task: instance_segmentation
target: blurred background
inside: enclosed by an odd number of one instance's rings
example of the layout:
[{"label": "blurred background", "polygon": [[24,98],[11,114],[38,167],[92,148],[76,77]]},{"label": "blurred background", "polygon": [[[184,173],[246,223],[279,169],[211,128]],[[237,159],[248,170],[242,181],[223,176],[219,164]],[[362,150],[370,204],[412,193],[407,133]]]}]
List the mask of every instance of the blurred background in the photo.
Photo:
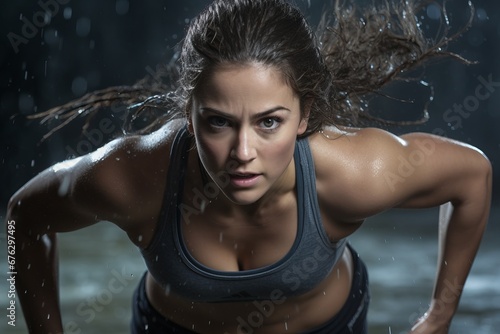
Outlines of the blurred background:
[{"label": "blurred background", "polygon": [[[39,172],[57,162],[95,150],[120,133],[121,113],[102,114],[101,119],[111,120],[104,129],[97,118],[87,132],[82,132],[83,120],[78,119],[43,142],[42,137],[54,126],[28,120],[27,116],[67,102],[92,91],[118,85],[129,85],[154,72],[158,65],[170,61],[174,48],[183,38],[186,25],[209,2],[200,0],[167,1],[112,0],[108,1],[43,0],[1,2],[0,8],[0,215],[2,219],[0,267],[0,333],[22,333],[26,332],[18,304],[16,327],[8,326],[6,318],[7,294],[4,216],[8,199],[16,190]],[[429,132],[466,142],[483,150],[492,162],[494,169],[494,194],[493,209],[488,230],[467,284],[451,333],[497,333],[500,326],[500,257],[498,244],[494,238],[500,231],[498,224],[498,193],[500,152],[500,3],[488,0],[476,0],[473,26],[448,48],[479,64],[468,66],[449,59],[427,66],[420,76],[433,87],[434,97],[429,107],[430,119],[425,125],[387,128],[397,134],[415,131]],[[431,293],[435,269],[437,245],[437,209],[423,210],[394,210],[371,218],[351,240],[369,267],[373,297],[369,315],[370,333],[404,333],[425,309]],[[122,232],[107,222],[77,232],[61,235],[61,301],[67,333],[127,333],[130,314],[130,297],[145,267],[137,251]],[[378,99],[373,101],[374,112],[395,119],[418,119],[431,89],[417,84],[402,85],[387,88],[399,98],[413,99],[413,104]],[[471,13],[466,0],[447,2],[452,34],[464,26]],[[432,38],[439,27],[440,7],[430,1],[419,14],[425,29]],[[316,25],[325,1],[295,0],[312,25]],[[110,291],[108,284],[117,278],[124,289]],[[360,5],[372,2],[358,1]]]}]

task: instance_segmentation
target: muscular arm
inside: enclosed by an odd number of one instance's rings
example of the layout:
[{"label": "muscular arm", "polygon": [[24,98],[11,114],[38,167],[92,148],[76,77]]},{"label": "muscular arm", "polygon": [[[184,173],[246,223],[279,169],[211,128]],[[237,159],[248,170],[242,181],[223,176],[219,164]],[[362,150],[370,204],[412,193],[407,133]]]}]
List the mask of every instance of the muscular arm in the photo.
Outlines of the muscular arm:
[{"label": "muscular arm", "polygon": [[417,143],[427,142],[429,149],[426,160],[421,166],[415,166],[414,176],[410,176],[408,180],[408,190],[411,194],[398,206],[403,207],[425,207],[441,204],[439,222],[439,248],[437,276],[427,317],[420,320],[413,330],[414,333],[446,333],[452,318],[457,309],[462,290],[480,244],[481,239],[488,220],[491,197],[492,177],[491,165],[481,152],[470,146],[441,138],[422,134],[413,134],[402,137],[408,143],[407,156],[411,155],[412,150],[418,149]]},{"label": "muscular arm", "polygon": [[128,138],[115,141],[93,153],[83,157],[57,164],[41,173],[20,189],[11,199],[8,206],[7,219],[16,221],[16,288],[30,333],[62,333],[63,329],[58,300],[56,233],[76,230],[104,220],[113,222],[130,235],[134,235],[137,226],[144,226],[155,220],[155,213],[158,209],[164,184],[159,180],[164,179],[163,168],[167,167],[165,159],[158,156],[158,152],[163,153],[165,147],[150,138]]},{"label": "muscular arm", "polygon": [[379,129],[364,129],[345,133],[342,137],[330,135],[339,139],[328,142],[320,137],[317,141],[335,153],[322,155],[314,161],[319,168],[321,199],[327,204],[323,206],[329,209],[332,217],[356,223],[372,215],[394,207],[407,208],[423,208],[441,206],[439,236],[439,261],[435,286],[427,317],[415,328],[413,333],[446,333],[450,322],[457,308],[461,293],[480,243],[488,219],[491,196],[492,170],[488,159],[478,150],[471,146],[441,137],[420,133],[414,133],[397,137]]},{"label": "muscular arm", "polygon": [[59,311],[56,236],[57,231],[77,229],[94,223],[95,219],[87,213],[80,211],[73,201],[69,190],[72,179],[71,172],[81,159],[73,161],[73,167],[60,170],[52,168],[41,173],[22,188],[12,197],[8,207],[7,219],[16,221],[16,275],[16,288],[30,333],[62,333],[62,323]]}]

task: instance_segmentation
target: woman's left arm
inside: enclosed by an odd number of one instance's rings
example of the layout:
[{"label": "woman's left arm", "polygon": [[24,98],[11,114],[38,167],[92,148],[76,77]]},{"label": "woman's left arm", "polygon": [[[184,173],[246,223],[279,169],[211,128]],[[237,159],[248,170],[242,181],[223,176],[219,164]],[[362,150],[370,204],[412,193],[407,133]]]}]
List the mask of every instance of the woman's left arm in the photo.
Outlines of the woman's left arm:
[{"label": "woman's left arm", "polygon": [[448,333],[449,326],[458,306],[461,293],[470,270],[488,220],[491,199],[492,179],[492,169],[489,161],[482,152],[471,146],[444,138],[420,133],[413,133],[401,137],[405,143],[399,152],[397,167],[394,171],[407,173],[399,176],[401,183],[401,191],[394,189],[403,199],[397,207],[408,208],[426,207],[440,205],[439,248],[437,276],[431,301],[428,311],[415,325],[410,333]]}]

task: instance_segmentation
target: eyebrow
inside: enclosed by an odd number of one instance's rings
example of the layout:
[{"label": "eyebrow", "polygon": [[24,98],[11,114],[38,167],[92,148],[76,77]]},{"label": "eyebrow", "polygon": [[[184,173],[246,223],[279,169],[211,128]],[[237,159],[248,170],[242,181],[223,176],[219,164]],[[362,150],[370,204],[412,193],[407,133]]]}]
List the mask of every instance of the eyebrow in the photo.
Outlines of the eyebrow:
[{"label": "eyebrow", "polygon": [[[291,110],[285,107],[281,106],[276,106],[274,107],[269,109],[252,115],[252,119],[256,119],[261,118],[280,110],[284,110],[290,112],[291,112]],[[202,107],[199,109],[203,112],[211,112],[219,115],[229,119],[234,119],[235,117],[231,114],[212,108],[208,107]]]}]

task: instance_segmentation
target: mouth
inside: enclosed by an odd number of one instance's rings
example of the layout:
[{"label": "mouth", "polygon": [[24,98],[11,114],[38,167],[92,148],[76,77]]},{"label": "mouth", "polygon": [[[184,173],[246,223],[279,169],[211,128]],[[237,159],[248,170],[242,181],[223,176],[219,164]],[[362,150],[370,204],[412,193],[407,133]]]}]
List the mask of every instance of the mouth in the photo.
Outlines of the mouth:
[{"label": "mouth", "polygon": [[255,185],[258,181],[261,175],[262,174],[252,173],[243,173],[235,172],[229,174],[231,183],[235,186],[242,187],[249,187]]}]

